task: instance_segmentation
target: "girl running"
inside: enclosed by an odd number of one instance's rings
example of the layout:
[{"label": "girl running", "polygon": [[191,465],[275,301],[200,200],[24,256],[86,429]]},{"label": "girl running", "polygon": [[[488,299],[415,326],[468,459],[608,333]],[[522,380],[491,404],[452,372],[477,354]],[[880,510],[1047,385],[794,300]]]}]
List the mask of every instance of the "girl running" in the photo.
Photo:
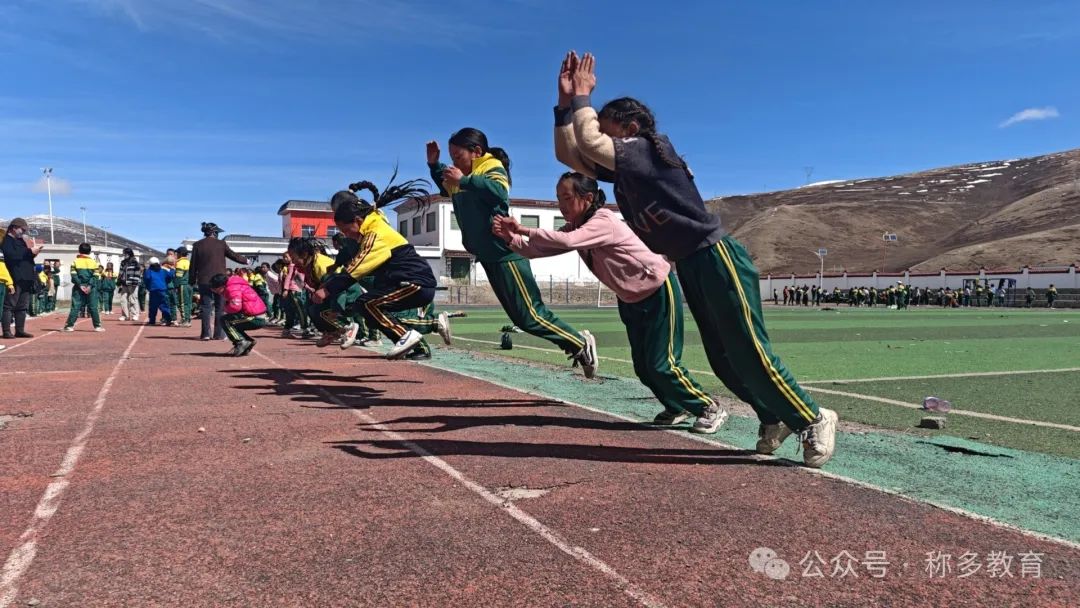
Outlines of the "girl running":
[{"label": "girl running", "polygon": [[509,215],[510,161],[504,149],[490,147],[486,135],[477,129],[463,128],[450,137],[449,146],[453,165],[449,166],[440,163],[440,149],[437,141],[427,143],[427,158],[431,174],[442,195],[451,197],[454,211],[461,229],[465,249],[476,257],[483,267],[493,291],[513,323],[526,332],[550,341],[567,353],[576,365],[580,364],[587,378],[594,377],[598,362],[595,340],[589,331],[578,332],[561,320],[544,305],[528,261],[492,233],[493,217]]},{"label": "girl running", "polygon": [[[425,207],[430,197],[419,179],[393,186],[392,182],[381,192],[370,182],[361,182],[335,194],[331,201],[337,228],[349,238],[359,242],[359,250],[354,258],[345,265],[344,271],[332,275],[313,295],[314,302],[320,302],[334,298],[365,276],[374,276],[373,287],[358,297],[351,307],[363,315],[368,325],[376,327],[395,344],[385,356],[389,359],[430,357],[430,351],[421,333],[402,324],[393,313],[427,306],[433,301],[437,283],[429,265],[402,236],[393,229],[380,209],[410,199]],[[374,195],[370,203],[358,197],[355,191],[368,190]]]},{"label": "girl running", "polygon": [[589,98],[596,84],[594,56],[587,54],[579,61],[573,51],[565,57],[559,76],[559,102],[556,109],[555,144],[557,159],[580,172],[615,184],[615,198],[626,222],[650,249],[673,261],[687,301],[701,333],[705,350],[714,373],[735,395],[752,406],[761,421],[756,451],[771,455],[792,432],[798,433],[804,450],[804,464],[817,469],[834,455],[837,414],[819,407],[772,352],[761,312],[758,273],[745,249],[721,227],[720,218],[707,210],[687,165],[664,135],[657,133],[654,114],[636,98],[620,98],[607,103],[597,115]]},{"label": "girl running", "polygon": [[729,416],[698,384],[680,362],[683,344],[683,320],[681,291],[671,275],[668,262],[648,249],[615,212],[605,206],[605,195],[595,180],[582,174],[567,172],[559,179],[556,192],[560,210],[567,223],[558,231],[523,227],[515,219],[501,216],[495,218],[494,230],[513,250],[531,258],[550,256],[576,250],[588,267],[602,283],[617,294],[620,317],[626,327],[635,373],[666,408],[654,418],[654,425],[678,425],[692,414],[698,418],[689,430],[696,433],[714,433]]}]

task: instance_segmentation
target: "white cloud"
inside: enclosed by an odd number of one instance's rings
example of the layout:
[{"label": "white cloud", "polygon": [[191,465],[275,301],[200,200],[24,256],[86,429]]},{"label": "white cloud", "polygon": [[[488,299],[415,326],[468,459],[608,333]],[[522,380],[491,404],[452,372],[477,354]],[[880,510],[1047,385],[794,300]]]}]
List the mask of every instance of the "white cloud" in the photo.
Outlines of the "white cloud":
[{"label": "white cloud", "polygon": [[34,192],[44,193],[48,192],[50,187],[52,195],[70,195],[72,191],[72,186],[70,181],[62,178],[51,178],[51,184],[47,183],[46,179],[42,177],[34,184],[33,189]]},{"label": "white cloud", "polygon": [[1058,118],[1060,115],[1057,109],[1051,106],[1025,109],[1015,114],[998,126],[1001,128],[1005,128],[1021,122]]}]

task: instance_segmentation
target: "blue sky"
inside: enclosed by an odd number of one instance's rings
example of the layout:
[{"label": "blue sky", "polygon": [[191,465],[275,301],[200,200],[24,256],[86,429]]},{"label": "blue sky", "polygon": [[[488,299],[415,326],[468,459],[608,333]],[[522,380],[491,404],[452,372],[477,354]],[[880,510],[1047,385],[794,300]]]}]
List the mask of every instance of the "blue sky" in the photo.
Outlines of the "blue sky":
[{"label": "blue sky", "polygon": [[175,245],[208,219],[235,233],[279,234],[278,206],[288,198],[324,199],[347,183],[364,178],[384,181],[398,162],[404,177],[424,176],[424,141],[445,138],[462,126],[477,126],[512,154],[516,196],[551,198],[560,168],[552,156],[551,115],[558,64],[567,48],[598,55],[598,101],[629,94],[645,100],[694,170],[705,196],[791,188],[806,182],[804,167],[813,167],[811,181],[885,175],[950,164],[1034,155],[1078,146],[1080,85],[1072,75],[1080,61],[1080,4],[1065,2],[682,2],[503,0],[420,2],[401,0],[5,0],[0,15],[0,217],[46,213],[46,198],[38,183],[41,166],[55,167],[54,213],[75,218],[86,205],[88,221],[157,247]]}]

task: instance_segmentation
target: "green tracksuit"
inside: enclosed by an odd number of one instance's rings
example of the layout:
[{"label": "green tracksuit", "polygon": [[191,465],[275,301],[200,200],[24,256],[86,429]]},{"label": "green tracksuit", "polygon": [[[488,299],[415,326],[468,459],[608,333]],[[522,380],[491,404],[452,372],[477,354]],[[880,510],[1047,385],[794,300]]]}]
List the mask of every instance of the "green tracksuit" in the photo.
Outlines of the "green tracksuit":
[{"label": "green tracksuit", "polygon": [[100,309],[104,312],[111,312],[113,308],[115,288],[116,286],[115,273],[111,273],[107,271],[102,276],[100,294]]},{"label": "green tracksuit", "polygon": [[189,278],[190,261],[188,257],[180,257],[177,261],[174,281],[177,288],[177,305],[175,317],[183,324],[191,324],[193,303],[193,293]]},{"label": "green tracksuit", "polygon": [[[82,308],[87,307],[94,326],[99,328],[101,324],[98,308],[97,276],[98,263],[87,255],[79,254],[72,263],[70,272],[72,285],[72,299],[71,306],[65,327],[73,327]],[[82,288],[87,286],[88,292],[84,293]]]},{"label": "green tracksuit", "polygon": [[641,301],[633,303],[618,301],[619,315],[627,330],[635,373],[667,410],[674,412],[688,411],[696,416],[702,416],[712,400],[681,363],[683,336],[682,294],[678,284],[670,274],[666,281],[653,294]]},{"label": "green tracksuit", "polygon": [[532,273],[529,261],[511,250],[504,241],[492,234],[493,217],[509,215],[509,179],[501,163],[488,153],[473,161],[473,170],[460,181],[460,188],[444,187],[442,174],[446,166],[440,163],[429,165],[431,175],[441,194],[451,197],[455,214],[460,228],[465,249],[475,256],[486,272],[489,283],[512,322],[525,332],[550,341],[569,354],[576,354],[584,348],[585,341],[581,334],[549,310],[544,304]]},{"label": "green tracksuit", "polygon": [[676,269],[691,311],[699,328],[708,359],[715,374],[735,395],[752,406],[763,424],[773,424],[780,420],[793,431],[801,431],[818,417],[818,405],[797,383],[792,375],[772,351],[763,320],[759,290],[759,275],[749,255],[740,243],[730,236],[725,236],[716,244],[701,249],[676,263]]}]

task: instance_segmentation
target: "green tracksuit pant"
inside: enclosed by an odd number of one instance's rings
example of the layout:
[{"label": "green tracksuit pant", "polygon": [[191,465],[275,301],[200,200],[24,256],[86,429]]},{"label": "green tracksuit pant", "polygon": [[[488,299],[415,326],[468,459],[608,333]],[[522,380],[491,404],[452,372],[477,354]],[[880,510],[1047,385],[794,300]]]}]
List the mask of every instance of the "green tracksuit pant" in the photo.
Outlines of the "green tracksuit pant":
[{"label": "green tracksuit pant", "polygon": [[644,385],[648,387],[666,409],[673,412],[687,411],[696,416],[701,416],[712,400],[681,363],[683,344],[683,324],[682,295],[678,284],[670,274],[665,282],[653,294],[641,301],[634,303],[618,302],[620,317],[626,328],[635,373]]},{"label": "green tracksuit pant", "polygon": [[244,340],[253,341],[251,337],[247,334],[247,331],[264,327],[267,321],[265,315],[255,316],[248,316],[241,313],[226,314],[223,318],[224,330],[227,336],[234,345]]},{"label": "green tracksuit pant", "polygon": [[73,327],[79,315],[80,309],[87,308],[94,327],[100,327],[101,323],[99,315],[98,305],[99,297],[96,289],[91,289],[89,293],[85,293],[77,286],[73,286],[72,293],[71,307],[69,313],[66,323],[66,327]]},{"label": "green tracksuit pant", "polygon": [[190,323],[192,319],[193,297],[193,293],[192,286],[188,284],[179,284],[177,287],[177,308],[174,310],[175,318],[184,323]]},{"label": "green tracksuit pant", "polygon": [[762,423],[771,424],[781,421],[793,431],[801,431],[819,416],[818,405],[798,384],[792,375],[772,351],[763,320],[759,290],[759,275],[749,255],[740,243],[729,235],[713,245],[701,249],[676,263],[677,273],[692,314],[698,326],[710,366],[718,378],[739,398],[753,407]]},{"label": "green tracksuit pant", "polygon": [[541,298],[541,294],[532,274],[530,263],[525,259],[513,259],[500,262],[481,262],[492,288],[506,313],[514,324],[527,333],[550,341],[569,354],[576,354],[584,347],[585,341],[581,334],[560,319],[545,306]]}]

